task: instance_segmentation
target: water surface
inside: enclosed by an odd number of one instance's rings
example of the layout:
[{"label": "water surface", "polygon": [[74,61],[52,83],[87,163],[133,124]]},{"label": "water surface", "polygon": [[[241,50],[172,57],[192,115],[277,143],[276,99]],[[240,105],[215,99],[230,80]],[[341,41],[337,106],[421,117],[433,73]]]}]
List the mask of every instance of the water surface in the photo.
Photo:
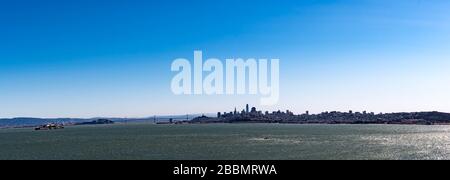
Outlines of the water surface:
[{"label": "water surface", "polygon": [[342,159],[450,159],[450,126],[380,125],[290,125],[268,124],[219,124],[197,125],[162,125],[140,124],[84,126],[69,127],[63,130],[51,131],[34,131],[30,129],[0,129],[0,159],[139,159],[162,160],[205,160],[212,159],[225,160],[246,159],[253,160]]}]

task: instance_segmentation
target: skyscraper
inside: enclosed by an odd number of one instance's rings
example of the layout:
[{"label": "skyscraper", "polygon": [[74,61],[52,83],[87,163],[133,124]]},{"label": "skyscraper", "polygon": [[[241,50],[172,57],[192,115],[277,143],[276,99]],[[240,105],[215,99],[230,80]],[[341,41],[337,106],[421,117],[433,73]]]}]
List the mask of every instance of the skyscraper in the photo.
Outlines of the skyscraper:
[{"label": "skyscraper", "polygon": [[248,115],[249,111],[249,104],[247,104],[246,107],[246,112]]},{"label": "skyscraper", "polygon": [[251,112],[252,114],[257,113],[257,111],[256,107],[252,107]]}]

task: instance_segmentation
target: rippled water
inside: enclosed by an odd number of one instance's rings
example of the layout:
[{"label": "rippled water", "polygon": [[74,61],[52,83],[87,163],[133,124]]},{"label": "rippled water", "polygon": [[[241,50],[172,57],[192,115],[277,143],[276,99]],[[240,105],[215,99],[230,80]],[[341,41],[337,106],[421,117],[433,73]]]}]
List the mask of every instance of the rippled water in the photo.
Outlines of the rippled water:
[{"label": "rippled water", "polygon": [[414,126],[392,125],[289,125],[267,124],[232,124],[198,125],[168,125],[131,124],[121,125],[70,127],[64,130],[35,132],[30,129],[6,129],[0,130],[0,159],[175,159],[192,159],[196,160],[211,159],[227,160],[242,159],[260,160],[305,159],[450,159],[450,126]]}]

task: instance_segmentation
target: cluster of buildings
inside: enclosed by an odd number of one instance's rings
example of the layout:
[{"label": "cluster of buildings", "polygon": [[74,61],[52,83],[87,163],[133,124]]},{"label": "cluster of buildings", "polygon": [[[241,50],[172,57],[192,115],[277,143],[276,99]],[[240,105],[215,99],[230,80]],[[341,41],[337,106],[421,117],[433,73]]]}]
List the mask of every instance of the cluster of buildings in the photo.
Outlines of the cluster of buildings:
[{"label": "cluster of buildings", "polygon": [[279,123],[302,124],[423,124],[427,125],[436,124],[450,124],[450,114],[437,112],[424,112],[402,113],[391,113],[385,114],[381,113],[377,114],[365,111],[361,112],[352,112],[354,111],[342,112],[335,111],[329,112],[325,112],[318,114],[310,114],[307,110],[304,114],[296,115],[292,112],[288,110],[284,111],[265,112],[259,111],[254,107],[250,108],[251,107],[247,104],[244,110],[238,111],[236,107],[233,112],[219,112],[215,118],[203,116],[194,119],[189,123]]},{"label": "cluster of buildings", "polygon": [[238,112],[236,107],[233,112],[231,112],[227,113],[227,112],[222,113],[220,112],[217,113],[217,118],[261,118],[266,116],[275,115],[287,115],[292,116],[294,115],[291,111],[287,110],[286,112],[276,111],[269,113],[269,111],[265,111],[265,112],[256,110],[256,107],[252,107],[250,110],[250,106],[247,104],[245,109],[242,109],[244,110]]}]

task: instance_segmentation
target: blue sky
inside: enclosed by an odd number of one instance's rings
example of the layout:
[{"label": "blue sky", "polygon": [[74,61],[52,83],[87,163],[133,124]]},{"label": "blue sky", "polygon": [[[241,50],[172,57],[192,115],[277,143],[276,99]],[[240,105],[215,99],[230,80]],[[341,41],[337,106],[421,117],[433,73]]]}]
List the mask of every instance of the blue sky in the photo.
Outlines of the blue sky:
[{"label": "blue sky", "polygon": [[290,109],[297,113],[306,111],[319,112],[328,110],[389,112],[404,111],[427,111],[434,110],[450,112],[450,51],[450,2],[443,0],[303,0],[249,0],[245,1],[231,0],[194,0],[190,1],[178,0],[153,1],[135,0],[69,0],[65,1],[49,0],[4,0],[0,5],[0,117],[30,116],[37,117],[91,117],[104,116],[127,117],[141,117],[159,114],[207,113],[234,109],[236,105],[259,104],[259,96],[174,96],[170,90],[170,83],[174,73],[169,70],[173,59],[181,57],[192,59],[194,50],[202,50],[206,56],[224,59],[229,57],[256,58],[281,58],[281,97],[278,105],[263,108],[269,110]]}]

